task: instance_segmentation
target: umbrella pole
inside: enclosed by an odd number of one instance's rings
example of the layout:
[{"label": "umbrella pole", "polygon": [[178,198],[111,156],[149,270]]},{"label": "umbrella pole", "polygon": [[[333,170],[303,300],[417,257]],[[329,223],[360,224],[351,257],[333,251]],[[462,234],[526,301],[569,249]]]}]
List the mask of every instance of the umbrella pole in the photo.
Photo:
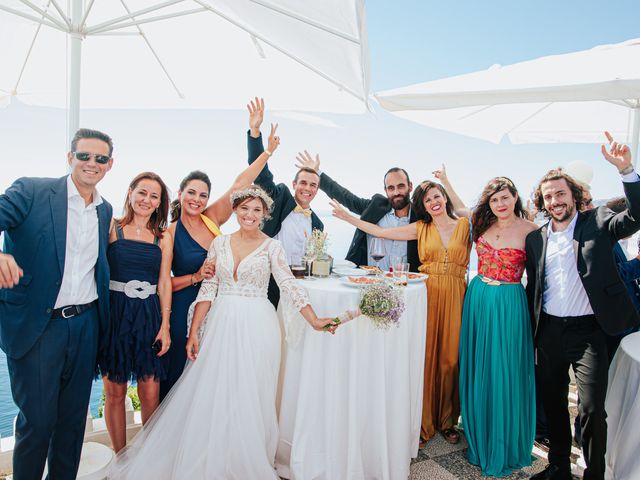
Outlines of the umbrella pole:
[{"label": "umbrella pole", "polygon": [[68,37],[69,41],[68,86],[67,99],[68,99],[67,112],[67,137],[70,142],[76,132],[79,128],[80,118],[80,92],[81,58],[82,36],[79,32],[81,28],[81,23],[83,19],[83,9],[82,0],[71,0],[71,31]]},{"label": "umbrella pole", "polygon": [[633,108],[633,123],[632,144],[631,148],[632,158],[634,169],[637,165],[638,159],[638,149],[640,133],[640,105]]}]

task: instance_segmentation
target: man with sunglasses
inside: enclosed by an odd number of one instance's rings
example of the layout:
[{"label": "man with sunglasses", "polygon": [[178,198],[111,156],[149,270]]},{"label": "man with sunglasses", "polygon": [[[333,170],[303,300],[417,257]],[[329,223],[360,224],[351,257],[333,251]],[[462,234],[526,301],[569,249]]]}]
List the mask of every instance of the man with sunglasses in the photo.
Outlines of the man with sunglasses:
[{"label": "man with sunglasses", "polygon": [[108,328],[109,272],[106,254],[112,206],[100,197],[95,187],[111,168],[113,144],[110,137],[99,131],[81,129],[74,136],[68,158],[71,174],[60,178],[19,178],[0,197],[0,231],[4,233],[4,247],[0,257],[0,347],[6,354],[13,399],[19,410],[15,428],[15,445],[13,455],[13,479],[41,479],[47,458],[49,479],[74,479],[77,473],[84,434],[85,422],[99,341]]}]

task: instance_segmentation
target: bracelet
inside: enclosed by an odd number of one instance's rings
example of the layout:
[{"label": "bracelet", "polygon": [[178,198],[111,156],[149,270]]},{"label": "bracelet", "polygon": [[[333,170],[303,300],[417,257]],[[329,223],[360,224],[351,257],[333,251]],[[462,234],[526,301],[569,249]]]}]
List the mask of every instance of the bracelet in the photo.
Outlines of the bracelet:
[{"label": "bracelet", "polygon": [[272,157],[272,152],[267,149],[265,149],[264,152],[265,153],[270,157],[271,155]]},{"label": "bracelet", "polygon": [[192,273],[191,278],[191,282],[192,286],[197,286],[199,282],[196,282],[195,279],[195,273]]},{"label": "bracelet", "polygon": [[633,165],[630,165],[618,173],[621,175],[626,175],[631,173],[634,172],[634,168]]}]

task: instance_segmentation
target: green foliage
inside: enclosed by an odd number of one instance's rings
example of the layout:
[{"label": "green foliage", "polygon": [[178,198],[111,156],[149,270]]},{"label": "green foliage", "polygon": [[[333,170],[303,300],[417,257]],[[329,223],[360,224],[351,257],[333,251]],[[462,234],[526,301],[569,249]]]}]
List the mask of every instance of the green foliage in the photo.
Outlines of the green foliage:
[{"label": "green foliage", "polygon": [[[136,386],[129,386],[127,390],[127,396],[131,399],[134,411],[140,411],[140,401],[138,395]],[[104,388],[103,388],[101,396],[98,407],[98,418],[102,418],[104,414],[105,394]]]}]

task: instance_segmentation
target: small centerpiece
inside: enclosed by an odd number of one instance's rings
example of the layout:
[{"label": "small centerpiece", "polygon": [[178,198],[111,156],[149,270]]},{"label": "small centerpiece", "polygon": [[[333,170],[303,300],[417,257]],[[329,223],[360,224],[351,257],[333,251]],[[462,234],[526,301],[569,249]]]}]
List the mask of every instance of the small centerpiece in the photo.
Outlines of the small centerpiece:
[{"label": "small centerpiece", "polygon": [[331,271],[332,261],[333,259],[328,255],[327,250],[329,243],[327,239],[328,234],[318,229],[313,229],[310,241],[313,245],[313,248],[315,252],[315,257],[312,268],[312,274],[317,277],[328,277]]}]

